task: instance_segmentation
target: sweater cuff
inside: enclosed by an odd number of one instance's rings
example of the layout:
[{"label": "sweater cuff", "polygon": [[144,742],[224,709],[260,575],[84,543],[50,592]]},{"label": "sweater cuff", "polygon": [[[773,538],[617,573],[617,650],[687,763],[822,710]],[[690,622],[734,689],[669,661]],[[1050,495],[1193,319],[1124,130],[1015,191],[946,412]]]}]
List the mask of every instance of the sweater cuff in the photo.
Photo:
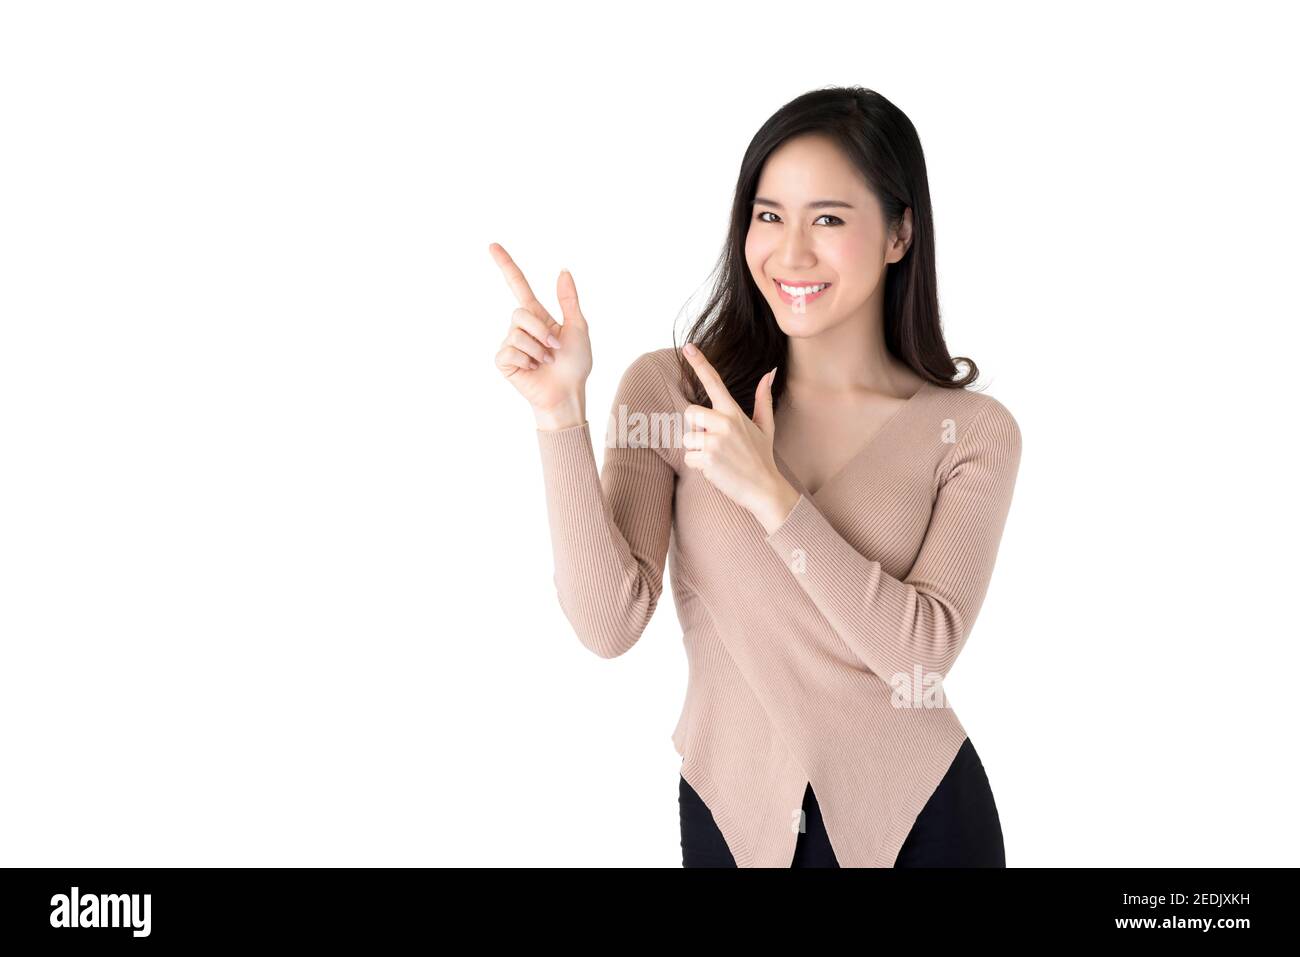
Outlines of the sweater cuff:
[{"label": "sweater cuff", "polygon": [[808,549],[817,539],[824,529],[826,520],[807,495],[801,493],[797,501],[782,523],[765,537],[768,544],[787,564],[795,557],[795,550],[802,549],[806,553]]},{"label": "sweater cuff", "polygon": [[535,429],[543,464],[548,473],[554,471],[557,475],[571,472],[574,466],[594,455],[590,438],[589,421],[584,420],[581,424],[555,430]]}]

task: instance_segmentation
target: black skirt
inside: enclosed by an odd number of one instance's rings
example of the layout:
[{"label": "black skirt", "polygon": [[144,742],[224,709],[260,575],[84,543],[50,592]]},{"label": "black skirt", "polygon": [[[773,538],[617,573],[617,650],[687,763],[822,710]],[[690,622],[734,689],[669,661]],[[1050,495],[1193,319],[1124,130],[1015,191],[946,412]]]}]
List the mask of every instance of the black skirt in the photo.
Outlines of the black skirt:
[{"label": "black skirt", "polygon": [[[1006,867],[1001,825],[991,789],[982,764],[969,738],[965,739],[947,772],[918,816],[894,863],[894,867]],[[736,863],[706,804],[682,776],[678,785],[683,867],[736,867]],[[791,867],[838,867],[811,784],[805,790],[803,806],[806,827],[798,837]]]}]

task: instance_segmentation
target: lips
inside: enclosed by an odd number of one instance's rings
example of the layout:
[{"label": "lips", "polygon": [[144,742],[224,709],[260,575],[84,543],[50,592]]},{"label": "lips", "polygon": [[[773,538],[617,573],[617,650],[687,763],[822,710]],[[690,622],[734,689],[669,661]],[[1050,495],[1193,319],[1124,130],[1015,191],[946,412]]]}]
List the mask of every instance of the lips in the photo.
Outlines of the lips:
[{"label": "lips", "polygon": [[792,305],[801,300],[805,305],[812,302],[817,299],[832,287],[831,284],[824,284],[821,290],[814,294],[796,297],[791,295],[781,286],[780,281],[774,279],[773,282],[780,298],[787,304]]}]

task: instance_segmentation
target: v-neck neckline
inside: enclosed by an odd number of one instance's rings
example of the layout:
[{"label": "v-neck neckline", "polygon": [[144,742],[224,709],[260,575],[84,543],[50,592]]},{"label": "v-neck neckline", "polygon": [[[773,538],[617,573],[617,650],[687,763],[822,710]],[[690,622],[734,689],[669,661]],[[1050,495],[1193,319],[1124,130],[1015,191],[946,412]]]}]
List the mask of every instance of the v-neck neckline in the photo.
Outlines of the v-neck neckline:
[{"label": "v-neck neckline", "polygon": [[813,501],[820,498],[858,463],[886,432],[892,426],[901,419],[904,413],[915,405],[918,397],[932,387],[932,383],[925,379],[921,385],[866,441],[849,459],[845,464],[825,480],[814,493],[809,491],[802,481],[774,447],[773,452],[774,460],[784,467],[788,478],[798,491]]}]

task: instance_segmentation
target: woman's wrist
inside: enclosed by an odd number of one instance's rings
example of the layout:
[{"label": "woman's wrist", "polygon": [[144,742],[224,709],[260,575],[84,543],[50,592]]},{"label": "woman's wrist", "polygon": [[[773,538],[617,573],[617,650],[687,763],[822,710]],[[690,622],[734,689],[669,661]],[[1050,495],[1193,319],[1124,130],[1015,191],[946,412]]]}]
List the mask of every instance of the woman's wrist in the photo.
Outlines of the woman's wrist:
[{"label": "woman's wrist", "polygon": [[580,425],[586,421],[584,400],[582,396],[572,396],[555,405],[544,408],[533,407],[534,415],[537,429],[545,431],[554,431]]},{"label": "woman's wrist", "polygon": [[756,518],[769,535],[782,525],[791,513],[802,494],[781,476],[775,484],[772,492],[754,513]]}]

